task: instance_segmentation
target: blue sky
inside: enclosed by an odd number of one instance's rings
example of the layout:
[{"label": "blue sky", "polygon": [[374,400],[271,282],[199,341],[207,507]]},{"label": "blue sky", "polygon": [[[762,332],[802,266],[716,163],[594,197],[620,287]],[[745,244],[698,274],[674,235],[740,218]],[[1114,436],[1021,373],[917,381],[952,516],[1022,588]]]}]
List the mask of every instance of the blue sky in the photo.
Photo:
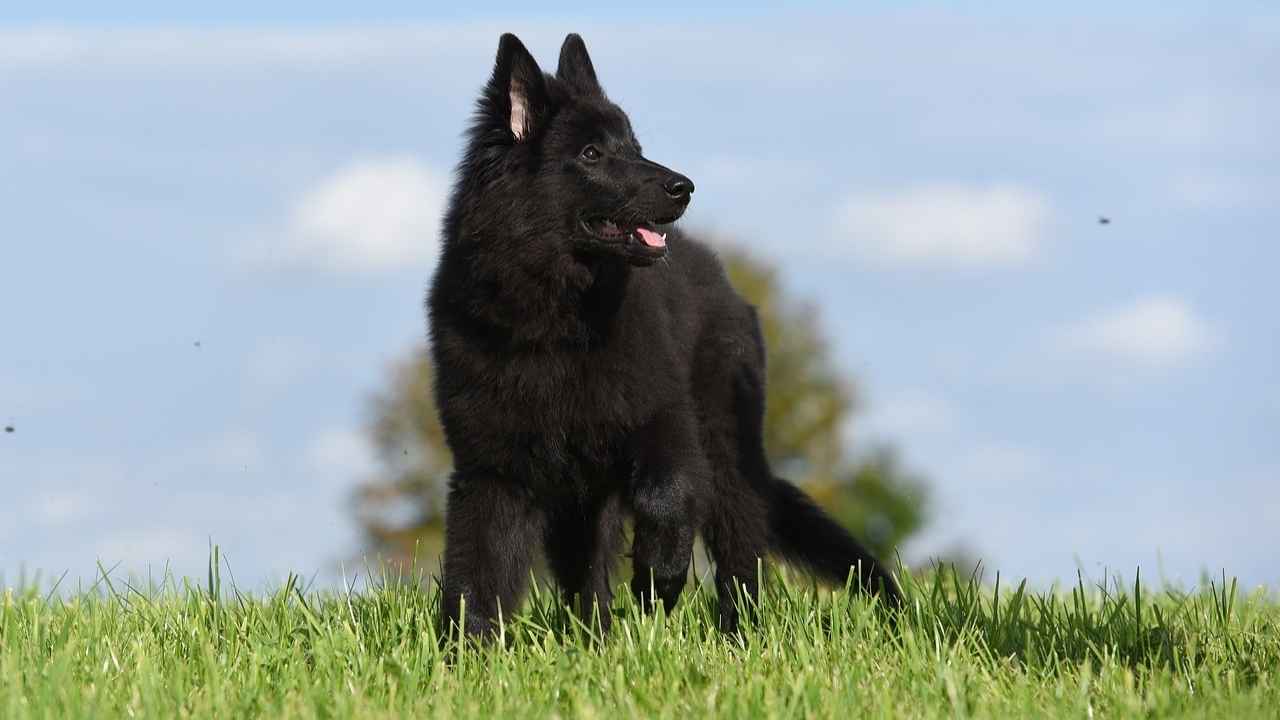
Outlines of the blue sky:
[{"label": "blue sky", "polygon": [[[452,3],[426,3],[407,0],[355,3],[326,0],[283,0],[271,3],[231,0],[215,3],[174,3],[149,0],[104,4],[91,2],[47,0],[4,9],[0,20],[30,23],[49,22],[116,26],[126,24],[257,24],[304,25],[374,22],[473,21],[480,18],[502,20],[532,20],[552,18],[556,20],[653,19],[668,13],[677,14],[676,20],[740,18],[744,16],[775,17],[785,14],[777,3],[751,0],[711,2],[682,0],[650,0],[630,6],[550,0],[534,3],[499,0],[478,7]],[[1122,4],[1086,0],[1071,5],[1069,9],[1046,3],[1027,3],[999,0],[992,2],[925,2],[918,0],[863,0],[851,3],[834,0],[802,0],[786,4],[791,12],[797,10],[840,14],[913,11],[940,11],[988,16],[992,14],[1048,17],[1087,13],[1151,19],[1156,12],[1168,16],[1210,18],[1232,13],[1267,13],[1271,5],[1265,0],[1237,0],[1227,3],[1179,0],[1136,0]]]},{"label": "blue sky", "polygon": [[1236,573],[1247,583],[1280,583],[1280,338],[1276,196],[1280,196],[1280,18],[1256,5],[1181,7],[1169,14],[1048,15],[962,6],[734,13],[715,9],[585,16],[561,5],[536,18],[527,6],[464,17],[388,5],[355,17],[335,4],[276,5],[270,13],[232,2],[206,13],[136,3],[105,13],[88,4],[5,10],[0,25],[0,421],[16,428],[0,437],[0,571],[9,583],[23,570],[90,578],[97,563],[200,573],[211,540],[223,547],[240,582],[257,587],[292,571],[329,577],[358,541],[344,499],[372,462],[361,436],[367,400],[392,363],[424,339],[421,296],[434,258],[436,223],[465,119],[502,31],[515,30],[548,66],[568,30],[584,33],[606,89],[629,111],[649,155],[692,176],[700,189],[685,226],[737,241],[780,266],[788,286],[818,311],[842,366],[857,380],[864,407],[848,431],[857,448],[891,440],[909,465],[932,479],[940,512],[907,559],[963,544],[1002,572],[1043,583],[1107,569],[1194,582],[1202,571]]}]

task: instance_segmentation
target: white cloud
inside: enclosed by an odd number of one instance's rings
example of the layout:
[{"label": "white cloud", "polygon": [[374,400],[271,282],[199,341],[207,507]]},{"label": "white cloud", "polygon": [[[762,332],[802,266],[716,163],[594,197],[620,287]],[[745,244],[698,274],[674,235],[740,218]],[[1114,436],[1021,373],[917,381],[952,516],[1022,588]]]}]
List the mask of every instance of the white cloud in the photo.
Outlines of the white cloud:
[{"label": "white cloud", "polygon": [[396,156],[355,161],[336,170],[299,196],[282,228],[259,237],[259,243],[243,250],[251,264],[297,269],[313,269],[342,274],[368,274],[431,265],[438,251],[440,223],[450,187],[446,178],[411,157]]},{"label": "white cloud", "polygon": [[919,390],[911,390],[888,396],[881,400],[873,399],[865,415],[853,418],[851,431],[858,436],[865,435],[906,438],[945,430],[953,424],[954,412],[941,398]]},{"label": "white cloud", "polygon": [[316,434],[304,453],[304,462],[307,470],[317,477],[327,480],[335,487],[347,487],[373,473],[378,466],[374,451],[367,438],[360,432],[346,428],[332,428]]},{"label": "white cloud", "polygon": [[137,570],[147,566],[162,567],[167,563],[184,570],[196,568],[206,561],[209,553],[208,540],[186,530],[174,528],[154,527],[118,531],[100,540],[95,548],[97,557],[108,568],[120,562],[125,570]]},{"label": "white cloud", "polygon": [[212,28],[170,27],[140,28],[61,28],[55,27],[0,29],[0,69],[114,65],[121,66],[254,67],[264,65],[288,65],[312,68],[347,67],[373,63],[418,62],[443,54],[454,54],[478,46],[494,45],[501,30],[481,25],[418,26],[398,28],[379,26],[340,26],[328,28]]},{"label": "white cloud", "polygon": [[1112,142],[1160,148],[1165,151],[1191,151],[1198,159],[1213,151],[1265,147],[1270,144],[1269,124],[1265,116],[1274,109],[1267,97],[1246,86],[1237,88],[1200,88],[1178,93],[1155,100],[1135,103],[1120,103],[1103,109],[1099,117],[1098,129],[1101,136]]},{"label": "white cloud", "polygon": [[1046,463],[1038,452],[1030,448],[1000,443],[990,443],[976,447],[955,461],[953,468],[955,477],[966,479],[966,485],[975,487],[1000,486],[1010,482],[1030,480],[1045,470]]},{"label": "white cloud", "polygon": [[1129,362],[1152,366],[1172,366],[1181,364],[1213,347],[1214,334],[1209,325],[1182,300],[1172,296],[1152,296],[1139,299],[1127,305],[1108,311],[1065,328],[1059,335],[1061,342],[1067,346]]},{"label": "white cloud", "polygon": [[912,266],[996,267],[1022,265],[1037,253],[1050,204],[1035,190],[1012,185],[977,187],[952,184],[933,184],[892,192],[855,192],[844,201],[838,212],[838,231],[849,243],[848,247],[861,258],[879,264],[893,266]]},{"label": "white cloud", "polygon": [[238,471],[248,467],[261,468],[266,462],[266,454],[261,438],[254,432],[247,429],[233,429],[218,434],[213,438],[207,451],[202,453],[211,458],[210,464],[222,471]]},{"label": "white cloud", "polygon": [[279,336],[265,338],[250,350],[245,359],[247,375],[254,384],[262,388],[280,388],[306,379],[307,375],[313,368],[317,351],[310,349],[297,339]]},{"label": "white cloud", "polygon": [[80,520],[93,513],[101,505],[91,493],[77,490],[64,490],[62,491],[47,492],[36,497],[30,505],[31,518],[38,524],[47,527],[61,527]]},{"label": "white cloud", "polygon": [[1256,207],[1266,202],[1265,198],[1273,195],[1243,177],[1197,170],[1174,175],[1170,183],[1171,196],[1177,203],[1197,209],[1222,210]]}]

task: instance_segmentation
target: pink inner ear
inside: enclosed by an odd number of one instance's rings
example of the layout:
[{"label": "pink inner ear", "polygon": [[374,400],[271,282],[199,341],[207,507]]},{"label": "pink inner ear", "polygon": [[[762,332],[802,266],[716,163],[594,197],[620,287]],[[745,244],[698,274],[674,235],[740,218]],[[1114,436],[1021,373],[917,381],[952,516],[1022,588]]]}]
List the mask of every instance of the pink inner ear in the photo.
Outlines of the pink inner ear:
[{"label": "pink inner ear", "polygon": [[527,104],[522,84],[513,80],[510,87],[509,96],[511,107],[510,123],[511,131],[516,140],[522,140],[526,134],[527,128],[526,122],[527,118]]}]

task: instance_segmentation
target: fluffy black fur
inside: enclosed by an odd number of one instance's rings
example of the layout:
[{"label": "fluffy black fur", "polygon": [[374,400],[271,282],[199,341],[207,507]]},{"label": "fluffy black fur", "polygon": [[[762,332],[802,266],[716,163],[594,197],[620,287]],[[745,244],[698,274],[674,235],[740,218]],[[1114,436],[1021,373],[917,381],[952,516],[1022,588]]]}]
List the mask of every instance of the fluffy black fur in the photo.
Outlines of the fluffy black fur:
[{"label": "fluffy black fur", "polygon": [[470,634],[486,634],[520,599],[535,553],[542,549],[564,596],[608,629],[611,567],[620,550],[625,515],[634,523],[632,590],[643,603],[673,606],[685,584],[695,534],[701,533],[716,563],[721,627],[730,631],[738,625],[737,593],[753,598],[757,591],[757,560],[772,550],[838,584],[855,568],[863,585],[898,603],[899,590],[881,564],[793,485],[773,475],[763,449],[765,349],[754,309],[735,292],[712,251],[670,227],[688,205],[694,186],[688,178],[643,157],[626,115],[603,94],[581,37],[566,37],[555,76],[545,75],[516,36],[502,36],[493,73],[479,100],[444,226],[444,246],[428,299],[438,406],[456,466],[448,498],[442,608],[446,626],[460,622]]}]

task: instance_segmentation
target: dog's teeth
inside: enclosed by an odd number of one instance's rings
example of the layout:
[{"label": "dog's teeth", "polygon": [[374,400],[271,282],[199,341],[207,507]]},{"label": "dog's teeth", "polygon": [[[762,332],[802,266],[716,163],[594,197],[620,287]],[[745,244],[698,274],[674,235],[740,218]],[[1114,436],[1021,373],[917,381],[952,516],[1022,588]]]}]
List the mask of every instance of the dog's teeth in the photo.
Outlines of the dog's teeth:
[{"label": "dog's teeth", "polygon": [[662,240],[665,243],[668,234],[664,233],[660,236]]}]

